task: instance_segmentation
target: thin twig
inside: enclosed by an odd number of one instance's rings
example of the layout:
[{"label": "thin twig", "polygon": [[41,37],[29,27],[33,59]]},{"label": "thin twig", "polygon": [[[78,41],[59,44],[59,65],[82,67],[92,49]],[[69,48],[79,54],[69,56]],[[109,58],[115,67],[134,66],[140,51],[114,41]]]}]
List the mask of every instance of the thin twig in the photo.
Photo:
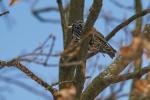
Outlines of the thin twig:
[{"label": "thin twig", "polygon": [[52,7],[47,7],[49,8],[44,8],[38,9],[34,10],[36,9],[32,9],[32,13],[39,21],[46,22],[57,23],[61,22],[59,20],[55,19],[48,19],[44,18],[41,16],[40,15],[40,14],[48,12],[52,12],[53,11],[58,12],[58,8]]},{"label": "thin twig", "polygon": [[45,64],[49,63],[48,62],[49,58],[51,55],[54,48],[55,42],[55,37],[53,35],[51,44],[47,57],[46,55]]},{"label": "thin twig", "polygon": [[5,11],[1,13],[0,12],[0,16],[1,16],[5,15],[9,13],[9,11]]},{"label": "thin twig", "polygon": [[63,0],[57,0],[57,2],[60,14],[61,18],[61,23],[63,32],[63,36],[64,40],[63,38],[64,42],[64,46],[66,44],[67,36],[67,26],[65,16],[65,12],[63,8],[62,1]]}]

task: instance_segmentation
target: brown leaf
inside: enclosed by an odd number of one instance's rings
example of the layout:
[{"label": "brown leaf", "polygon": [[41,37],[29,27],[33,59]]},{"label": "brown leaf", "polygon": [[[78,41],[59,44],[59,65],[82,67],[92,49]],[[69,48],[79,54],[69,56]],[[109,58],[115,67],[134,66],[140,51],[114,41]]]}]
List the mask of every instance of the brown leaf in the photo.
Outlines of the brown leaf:
[{"label": "brown leaf", "polygon": [[76,94],[76,90],[74,86],[73,86],[63,89],[62,88],[56,96],[56,100],[74,100]]},{"label": "brown leaf", "polygon": [[125,47],[120,48],[120,55],[124,56],[125,57],[130,57],[135,56],[135,54],[140,50],[138,49],[142,48],[141,43],[142,45],[142,40],[140,36],[136,37],[133,37],[132,43],[128,46],[123,46]]},{"label": "brown leaf", "polygon": [[138,93],[142,94],[142,95],[146,96],[148,92],[150,89],[150,84],[145,80],[140,80],[135,83],[135,87]]}]

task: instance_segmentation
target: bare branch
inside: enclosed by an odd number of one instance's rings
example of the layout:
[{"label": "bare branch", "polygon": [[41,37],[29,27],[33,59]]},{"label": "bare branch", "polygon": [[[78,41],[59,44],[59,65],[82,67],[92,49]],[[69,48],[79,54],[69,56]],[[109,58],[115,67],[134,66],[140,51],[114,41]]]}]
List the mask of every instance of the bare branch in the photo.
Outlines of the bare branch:
[{"label": "bare branch", "polygon": [[44,18],[41,16],[40,15],[40,14],[48,12],[53,12],[51,11],[58,12],[58,8],[52,7],[46,7],[48,8],[35,9],[32,10],[32,13],[39,21],[46,22],[59,23],[61,21],[53,19],[48,19]]},{"label": "bare branch", "polygon": [[102,7],[102,0],[94,0],[89,14],[87,18],[87,20],[85,24],[85,28],[83,32],[83,37],[88,37],[86,38],[85,38],[83,42],[81,42],[80,47],[84,48],[84,50],[82,49],[79,55],[81,55],[81,59],[87,59],[83,57],[86,57],[88,45],[87,43],[89,43],[90,39],[88,36],[89,34],[88,35],[89,32],[92,28],[96,20],[97,19]]},{"label": "bare branch", "polygon": [[67,26],[65,16],[65,12],[63,8],[62,1],[63,0],[57,0],[59,10],[61,18],[61,23],[63,32],[63,36],[64,40],[63,38],[64,42],[64,46],[66,44],[67,36]]},{"label": "bare branch", "polygon": [[[29,53],[24,54],[20,55],[16,58],[18,61],[22,61],[30,63],[41,64],[39,65],[54,67],[54,66],[58,66],[58,64],[49,64],[48,62],[50,57],[59,57],[60,55],[60,53],[52,54],[54,48],[56,37],[52,34],[50,34],[44,41],[43,43],[42,43],[32,51]],[[48,43],[52,42],[51,43],[51,44]],[[48,49],[50,50],[47,50]]]},{"label": "bare branch", "polygon": [[[141,0],[134,0],[135,2],[135,12],[137,13],[142,11],[142,4]],[[143,19],[141,16],[140,18],[136,19],[136,28],[139,28],[140,32],[138,33],[139,32],[135,33],[138,34],[141,32],[143,22],[142,18]]]},{"label": "bare branch", "polygon": [[139,71],[137,71],[129,73],[126,74],[113,76],[108,78],[104,78],[104,79],[106,82],[110,82],[110,84],[111,84],[123,81],[136,78],[140,77],[145,74],[149,72],[150,70],[150,66],[148,66],[143,68]]},{"label": "bare branch", "polygon": [[[68,20],[66,19],[68,23],[68,25],[70,25],[74,22],[78,20],[83,20],[84,3],[86,1],[82,0],[71,0],[70,3],[69,8],[70,6],[69,11],[69,16]],[[59,73],[59,81],[61,82],[71,80],[73,80],[75,76],[74,74],[75,70],[76,67],[75,66],[77,65],[74,65],[67,68],[61,67],[60,66]],[[65,35],[67,35],[66,39],[67,37],[66,44],[64,46],[65,49],[70,46],[67,45],[69,45],[72,38],[71,37],[71,30],[69,29],[67,29],[67,34]],[[78,93],[77,96],[79,98],[82,91],[83,84],[81,85],[80,86],[81,87],[79,90],[78,86],[79,87],[79,84],[76,85],[77,93]],[[66,87],[74,85],[75,84],[67,84],[69,83],[61,85],[60,84],[60,89],[62,89]],[[65,63],[69,63],[64,58],[66,57],[62,56],[60,62],[60,64]],[[82,61],[79,59],[75,59],[71,61],[75,62],[74,61],[76,62],[77,61]],[[81,64],[79,65],[76,66],[83,66]],[[77,54],[76,56],[73,58],[77,58]],[[83,83],[83,81],[81,82]]]},{"label": "bare branch", "polygon": [[9,13],[9,11],[5,11],[1,13],[0,12],[0,16],[1,16],[5,15]]},{"label": "bare branch", "polygon": [[90,10],[90,12],[87,18],[87,20],[85,26],[85,33],[89,31],[93,26],[96,20],[97,19],[102,7],[102,2],[104,1],[100,0],[94,0],[92,6]]},{"label": "bare branch", "polygon": [[49,51],[47,55],[44,63],[47,64],[50,56],[51,56],[52,52],[54,48],[55,43],[55,39],[56,39],[54,35],[52,38],[52,40],[51,45],[49,49]]},{"label": "bare branch", "polygon": [[[136,21],[135,28],[132,32],[133,37],[139,36],[143,33],[141,32],[142,30],[142,26],[143,22],[142,18],[143,19],[142,17],[139,18],[134,21]],[[134,70],[137,71],[141,70],[142,64],[142,56],[143,54],[142,49],[144,48],[138,48],[139,54],[138,52],[138,56],[135,58],[134,65]],[[140,0],[134,0],[135,4],[134,3],[135,7],[135,12],[137,13],[142,11],[142,1]],[[130,94],[133,94],[131,93],[133,92],[136,85],[135,85],[138,80],[136,80],[141,78],[139,76],[138,78],[133,80],[132,82]],[[129,98],[131,100],[132,100],[131,97],[132,99],[132,95],[130,95]]]},{"label": "bare branch", "polygon": [[2,69],[4,66],[10,67],[13,66],[17,68],[23,72],[33,80],[35,81],[46,89],[50,91],[54,97],[55,97],[57,90],[55,89],[47,83],[45,82],[40,78],[33,73],[23,65],[19,62],[16,60],[12,60],[8,62],[4,61],[1,61],[0,59],[0,65]]},{"label": "bare branch", "polygon": [[147,9],[143,10],[143,11],[136,14],[132,16],[128,19],[123,22],[117,26],[106,36],[106,40],[109,41],[118,31],[126,26],[136,19],[145,15],[149,13],[150,13],[150,9]]},{"label": "bare branch", "polygon": [[[108,83],[104,82],[104,79],[108,77],[111,77],[117,75],[124,70],[129,63],[130,63],[133,58],[125,58],[120,56],[118,57],[117,57],[113,63],[106,69],[96,77],[95,77],[88,87],[86,88],[81,97],[81,100],[88,100],[86,99],[90,100],[94,100],[95,97],[100,93],[108,86],[110,85],[109,81]],[[95,89],[92,88],[94,87]]]}]

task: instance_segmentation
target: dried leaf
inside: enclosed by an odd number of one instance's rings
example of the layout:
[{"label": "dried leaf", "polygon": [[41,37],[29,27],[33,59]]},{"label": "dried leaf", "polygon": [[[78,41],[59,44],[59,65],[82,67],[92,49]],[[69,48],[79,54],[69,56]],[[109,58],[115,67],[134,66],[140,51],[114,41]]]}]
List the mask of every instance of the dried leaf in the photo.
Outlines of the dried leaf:
[{"label": "dried leaf", "polygon": [[150,89],[150,84],[145,80],[140,80],[135,83],[135,87],[136,91],[144,96],[146,96],[148,92]]},{"label": "dried leaf", "polygon": [[128,46],[125,46],[120,49],[120,55],[124,56],[125,57],[131,57],[135,55],[139,50],[140,49],[142,48],[141,43],[142,45],[142,40],[140,36],[136,37],[133,37],[132,43]]},{"label": "dried leaf", "polygon": [[56,97],[56,100],[74,100],[76,94],[76,90],[74,86],[73,86],[60,90]]}]

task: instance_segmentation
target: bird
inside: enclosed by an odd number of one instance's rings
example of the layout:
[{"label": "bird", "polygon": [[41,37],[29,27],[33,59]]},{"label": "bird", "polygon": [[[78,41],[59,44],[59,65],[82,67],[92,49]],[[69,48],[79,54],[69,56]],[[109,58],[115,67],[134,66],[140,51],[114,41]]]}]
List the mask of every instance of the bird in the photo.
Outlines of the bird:
[{"label": "bird", "polygon": [[[96,31],[95,27],[94,29],[93,27],[94,32],[93,30],[92,36],[89,37],[91,37],[89,42],[87,54],[88,56],[95,53],[99,52],[101,53],[108,54],[110,58],[114,58],[115,56],[116,50],[107,42],[105,38],[100,32]],[[79,20],[75,21],[72,25],[71,34],[72,32],[72,39],[74,42],[78,42],[78,44],[81,40],[81,36],[83,32],[84,28],[84,24],[85,25],[83,21]]]}]

